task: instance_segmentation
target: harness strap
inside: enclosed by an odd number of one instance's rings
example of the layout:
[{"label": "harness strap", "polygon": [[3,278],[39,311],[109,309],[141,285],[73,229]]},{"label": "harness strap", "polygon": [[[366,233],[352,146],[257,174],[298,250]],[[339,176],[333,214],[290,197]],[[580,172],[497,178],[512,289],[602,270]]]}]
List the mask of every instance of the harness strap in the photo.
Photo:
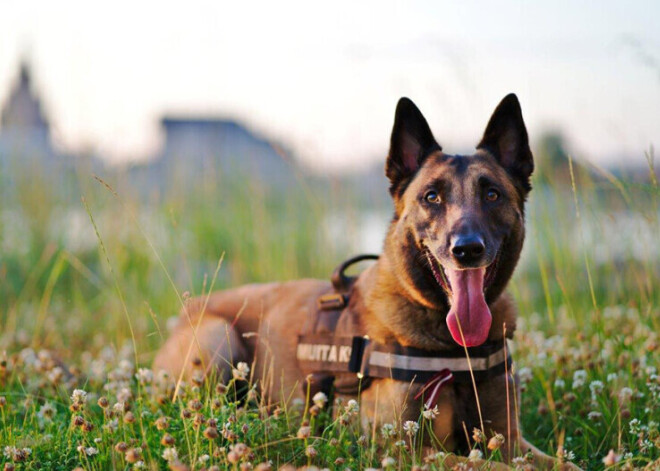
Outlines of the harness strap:
[{"label": "harness strap", "polygon": [[335,373],[356,373],[359,377],[388,378],[408,382],[425,383],[431,380],[439,371],[450,370],[456,383],[471,383],[473,373],[475,381],[479,382],[503,374],[512,362],[510,355],[505,355],[504,345],[494,343],[468,348],[469,362],[464,348],[458,348],[446,351],[431,351],[410,347],[404,347],[397,343],[384,345],[373,341],[365,337],[314,334],[300,336],[297,351],[297,358],[301,367],[305,371]]}]

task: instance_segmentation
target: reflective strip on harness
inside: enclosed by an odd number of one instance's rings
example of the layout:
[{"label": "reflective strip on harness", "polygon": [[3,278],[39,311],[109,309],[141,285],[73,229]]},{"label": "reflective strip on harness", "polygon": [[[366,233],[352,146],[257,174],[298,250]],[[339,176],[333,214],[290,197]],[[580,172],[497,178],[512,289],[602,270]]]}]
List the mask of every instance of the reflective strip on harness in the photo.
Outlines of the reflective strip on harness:
[{"label": "reflective strip on harness", "polygon": [[386,378],[410,382],[423,383],[428,381],[438,372],[446,369],[451,371],[455,380],[460,383],[470,383],[474,374],[475,381],[482,381],[504,373],[507,365],[511,367],[511,356],[505,356],[504,344],[487,344],[477,347],[468,347],[469,363],[464,348],[435,352],[393,344],[383,345],[362,337],[337,337],[330,335],[300,335],[297,351],[297,358],[304,372],[348,372],[359,373],[367,377]]}]

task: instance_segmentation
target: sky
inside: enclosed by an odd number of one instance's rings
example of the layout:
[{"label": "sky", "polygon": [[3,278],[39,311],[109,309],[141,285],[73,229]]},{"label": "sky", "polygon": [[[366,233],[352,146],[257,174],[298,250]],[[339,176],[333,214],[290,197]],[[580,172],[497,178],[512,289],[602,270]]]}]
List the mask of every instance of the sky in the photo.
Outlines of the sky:
[{"label": "sky", "polygon": [[308,165],[328,170],[371,166],[386,155],[396,102],[402,96],[409,96],[424,113],[438,141],[447,152],[468,152],[476,144],[494,107],[509,91],[518,94],[532,141],[549,128],[564,132],[574,156],[603,165],[644,162],[644,152],[660,143],[660,2],[654,1],[410,1],[291,1],[237,2],[189,0],[185,2],[122,0],[109,2],[69,0],[1,0],[0,5],[0,104],[17,76],[20,57],[27,57],[54,129],[56,145],[69,150],[94,149],[115,163],[154,155],[163,141],[158,119],[165,113],[234,117],[260,133],[289,147]]}]

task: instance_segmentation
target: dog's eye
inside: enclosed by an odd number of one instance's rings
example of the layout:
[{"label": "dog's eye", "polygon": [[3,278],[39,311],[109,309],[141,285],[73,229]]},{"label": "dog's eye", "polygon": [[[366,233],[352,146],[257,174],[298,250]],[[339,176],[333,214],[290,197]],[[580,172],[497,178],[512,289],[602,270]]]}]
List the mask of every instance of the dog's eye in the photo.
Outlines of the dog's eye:
[{"label": "dog's eye", "polygon": [[441,199],[437,192],[433,191],[430,191],[425,194],[424,198],[427,202],[435,204],[437,204],[441,203]]},{"label": "dog's eye", "polygon": [[493,202],[500,198],[500,194],[496,189],[492,188],[487,191],[485,196],[487,201]]}]

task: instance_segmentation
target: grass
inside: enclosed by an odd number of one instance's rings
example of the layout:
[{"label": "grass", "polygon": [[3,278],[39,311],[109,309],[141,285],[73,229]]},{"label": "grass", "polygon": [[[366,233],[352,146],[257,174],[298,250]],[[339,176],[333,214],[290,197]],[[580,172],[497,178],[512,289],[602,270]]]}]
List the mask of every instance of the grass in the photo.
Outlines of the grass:
[{"label": "grass", "polygon": [[[269,408],[242,375],[219,388],[213,380],[188,384],[174,403],[170,401],[174,381],[146,369],[167,331],[167,319],[177,313],[182,298],[245,282],[328,276],[335,264],[351,255],[360,234],[360,214],[366,209],[387,215],[387,199],[369,197],[347,185],[300,178],[286,189],[214,174],[195,186],[172,181],[177,195],[140,196],[118,176],[104,176],[101,182],[84,173],[72,179],[75,189],[62,196],[46,176],[34,172],[28,178],[12,175],[13,191],[0,198],[0,317],[2,362],[0,366],[0,462],[8,469],[168,469],[276,469],[285,465],[362,469],[369,467],[443,469],[447,456],[441,452],[425,461],[419,452],[423,438],[430,433],[427,419],[375,430],[365,435],[357,420],[356,404],[339,403],[334,419],[327,404],[306,413],[304,404],[288,403]],[[657,243],[660,189],[654,177],[629,182],[605,173],[600,178],[575,165],[562,177],[537,177],[528,208],[528,236],[523,257],[509,288],[521,310],[514,355],[523,390],[520,408],[525,437],[552,456],[561,448],[563,455],[587,469],[603,469],[606,456],[617,470],[660,466],[660,360],[660,250]],[[345,215],[340,240],[328,238],[327,214]],[[475,447],[489,460],[499,458],[487,446],[492,437],[487,434]]]}]

